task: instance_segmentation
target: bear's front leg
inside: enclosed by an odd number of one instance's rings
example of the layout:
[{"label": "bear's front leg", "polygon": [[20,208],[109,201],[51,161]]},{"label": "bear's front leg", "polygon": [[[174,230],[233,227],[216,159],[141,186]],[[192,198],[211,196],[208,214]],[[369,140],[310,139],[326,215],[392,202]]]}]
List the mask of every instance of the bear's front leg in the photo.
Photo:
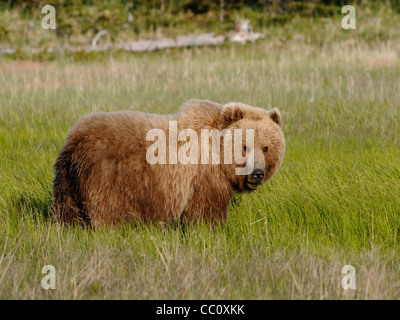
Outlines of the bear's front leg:
[{"label": "bear's front leg", "polygon": [[225,225],[227,218],[227,208],[224,210],[220,208],[211,208],[207,210],[198,208],[199,209],[191,208],[182,212],[181,219],[181,224],[185,225],[186,224],[191,224],[195,223],[204,222],[213,225]]},{"label": "bear's front leg", "polygon": [[232,197],[232,192],[229,188],[219,189],[208,186],[207,190],[196,190],[193,194],[181,216],[181,223],[192,223],[196,221],[203,221],[213,225],[226,224],[228,208]]}]

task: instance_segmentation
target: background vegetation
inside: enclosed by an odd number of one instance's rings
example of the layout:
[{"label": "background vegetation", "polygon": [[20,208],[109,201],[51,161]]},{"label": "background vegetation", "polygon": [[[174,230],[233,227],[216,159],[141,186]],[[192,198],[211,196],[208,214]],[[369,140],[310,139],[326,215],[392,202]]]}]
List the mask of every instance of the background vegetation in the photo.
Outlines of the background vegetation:
[{"label": "background vegetation", "polygon": [[[27,47],[43,48],[65,44],[80,45],[90,44],[91,39],[101,30],[108,30],[107,37],[102,38],[102,42],[123,42],[138,39],[169,37],[183,34],[212,32],[221,33],[234,29],[235,17],[244,17],[250,20],[254,30],[274,33],[283,26],[301,33],[306,32],[313,41],[326,34],[315,28],[315,21],[328,19],[339,20],[343,17],[340,8],[348,2],[337,0],[315,0],[311,1],[297,0],[243,0],[239,1],[227,0],[214,1],[206,0],[195,1],[191,0],[176,1],[170,0],[139,0],[135,1],[121,0],[55,0],[50,3],[56,7],[57,29],[44,32],[40,25],[44,15],[40,11],[47,2],[40,0],[22,1],[0,0],[0,47],[13,47],[19,49]],[[400,12],[400,4],[399,0],[375,1],[358,0],[353,3],[366,9],[358,17],[363,23],[358,25],[363,29],[358,35],[365,38],[375,37],[381,35],[394,37],[399,35],[400,31],[390,27],[392,33],[388,34],[382,25],[393,26],[390,20]],[[292,36],[292,32],[286,32],[278,37],[283,41]],[[344,37],[343,32],[339,32],[338,38]],[[335,31],[341,31],[336,26]],[[307,32],[310,27],[313,32]]]},{"label": "background vegetation", "polygon": [[[341,7],[333,2],[334,11],[331,15],[305,16],[294,13],[289,22],[264,25],[265,39],[244,46],[229,44],[214,48],[184,48],[144,54],[113,53],[93,59],[87,56],[62,56],[46,62],[1,57],[0,65],[0,298],[51,299],[80,298],[148,299],[400,299],[399,257],[400,205],[400,19],[393,2],[357,4],[357,30],[341,29]],[[212,229],[205,225],[192,226],[185,231],[155,226],[125,227],[108,230],[95,230],[61,226],[53,221],[51,208],[52,166],[70,128],[80,117],[89,112],[127,109],[158,113],[176,112],[182,103],[191,98],[203,98],[220,102],[239,101],[266,108],[278,107],[282,112],[287,151],[281,170],[272,181],[254,193],[236,196],[231,206],[226,227]],[[57,272],[57,290],[44,291],[40,285],[42,266],[54,265]],[[341,286],[342,266],[352,264],[357,269],[357,289],[344,291]],[[23,4],[6,4],[0,15],[22,14],[12,21],[23,24],[34,16]],[[49,31],[39,29],[37,37],[45,39]],[[90,7],[90,2],[79,2],[82,8]],[[251,11],[250,6],[241,6],[241,12]],[[123,4],[110,1],[110,8]],[[180,32],[189,32],[190,26],[181,28]]]}]

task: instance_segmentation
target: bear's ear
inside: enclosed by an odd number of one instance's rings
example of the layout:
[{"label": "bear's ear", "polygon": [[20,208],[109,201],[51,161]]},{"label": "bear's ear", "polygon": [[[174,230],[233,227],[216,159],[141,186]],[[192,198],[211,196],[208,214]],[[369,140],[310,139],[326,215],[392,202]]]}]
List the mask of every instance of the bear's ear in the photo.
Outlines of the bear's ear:
[{"label": "bear's ear", "polygon": [[269,115],[272,120],[280,126],[281,126],[281,115],[278,109],[276,108],[275,108],[270,111],[269,110]]},{"label": "bear's ear", "polygon": [[223,127],[225,128],[229,126],[231,124],[240,120],[244,118],[244,111],[239,106],[233,105],[226,105],[222,107],[220,117],[220,123],[221,121]]}]

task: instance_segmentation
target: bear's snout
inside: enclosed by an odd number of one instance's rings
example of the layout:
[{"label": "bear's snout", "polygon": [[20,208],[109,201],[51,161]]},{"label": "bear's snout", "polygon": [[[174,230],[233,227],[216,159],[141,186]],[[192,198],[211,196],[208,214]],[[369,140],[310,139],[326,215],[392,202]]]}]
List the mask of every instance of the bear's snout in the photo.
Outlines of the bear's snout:
[{"label": "bear's snout", "polygon": [[265,173],[263,169],[255,169],[252,173],[248,175],[245,181],[245,186],[250,190],[254,190],[258,189],[261,185],[264,179],[265,175]]},{"label": "bear's snout", "polygon": [[252,180],[258,183],[259,182],[263,180],[264,176],[265,175],[264,170],[260,169],[255,169],[251,174],[251,176]]}]

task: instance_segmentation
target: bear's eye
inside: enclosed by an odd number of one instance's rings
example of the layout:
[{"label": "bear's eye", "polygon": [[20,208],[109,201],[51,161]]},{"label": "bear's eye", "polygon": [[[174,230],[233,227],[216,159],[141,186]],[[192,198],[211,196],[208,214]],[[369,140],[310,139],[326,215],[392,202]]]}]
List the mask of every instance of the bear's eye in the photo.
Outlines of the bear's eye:
[{"label": "bear's eye", "polygon": [[243,147],[245,148],[243,148],[245,152],[250,152],[250,151],[249,147],[245,146]]},{"label": "bear's eye", "polygon": [[268,147],[264,147],[263,150],[264,153],[268,152]]}]

